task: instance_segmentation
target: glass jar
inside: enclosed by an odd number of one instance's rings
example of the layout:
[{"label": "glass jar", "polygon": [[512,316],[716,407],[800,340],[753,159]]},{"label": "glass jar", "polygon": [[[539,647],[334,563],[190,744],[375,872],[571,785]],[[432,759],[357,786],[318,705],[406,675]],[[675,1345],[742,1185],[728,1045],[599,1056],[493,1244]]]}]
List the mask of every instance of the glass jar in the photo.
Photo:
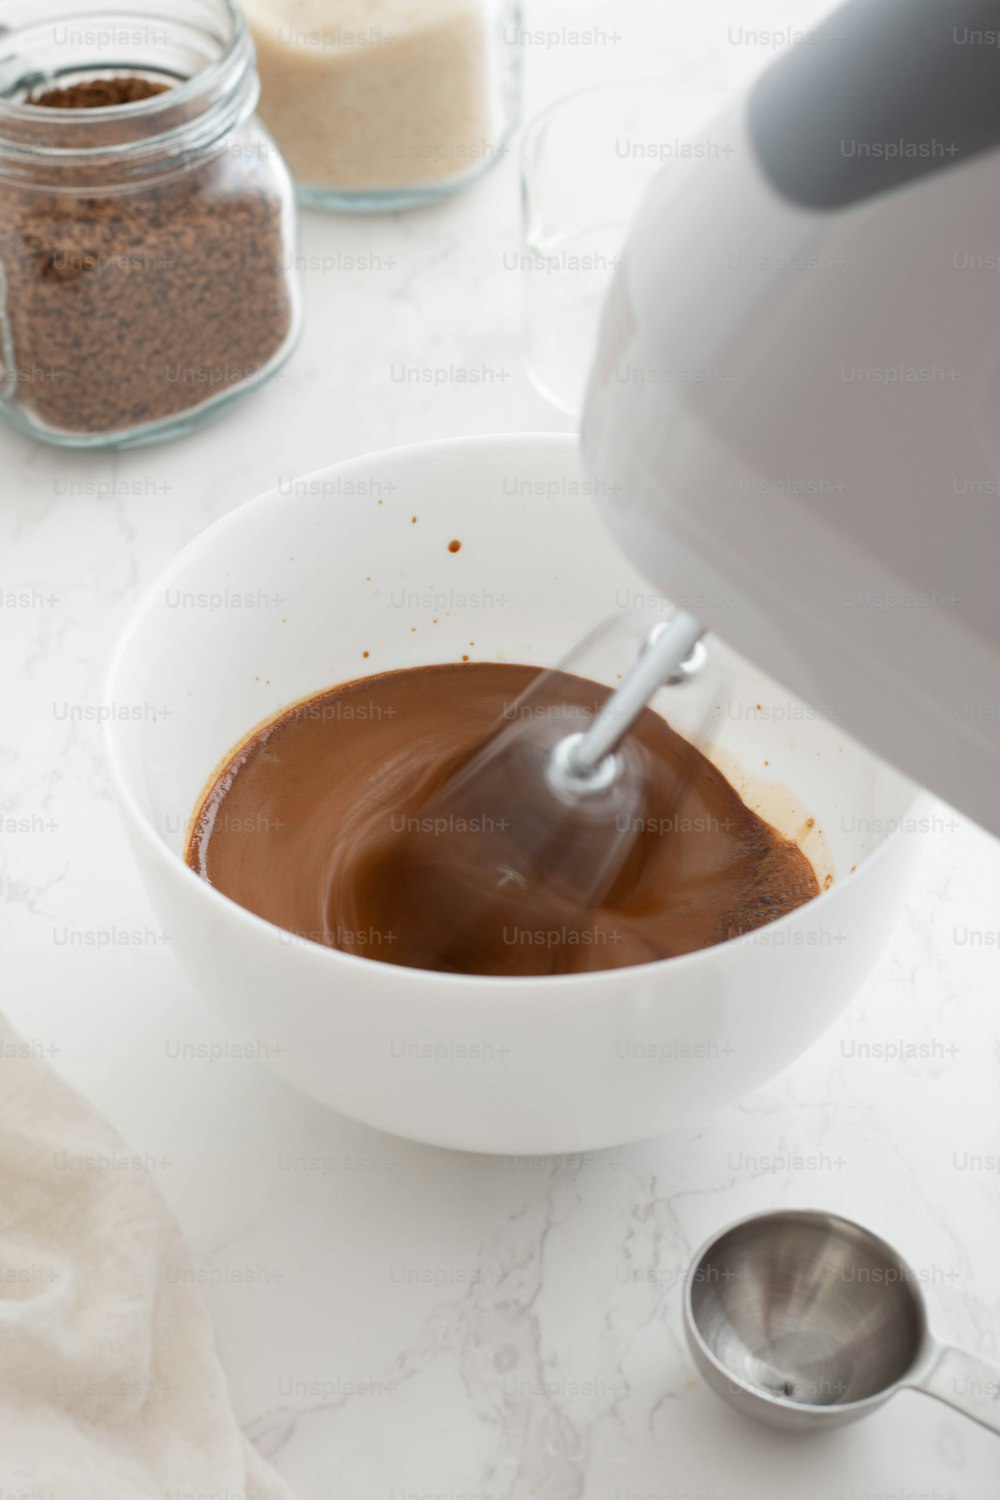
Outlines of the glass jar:
[{"label": "glass jar", "polygon": [[262,85],[261,114],[286,156],[304,203],[322,209],[368,211],[418,206],[467,185],[501,158],[520,113],[523,30],[519,0],[243,0],[255,41]]},{"label": "glass jar", "polygon": [[50,443],[84,447],[137,445],[188,431],[255,388],[279,369],[294,346],[301,318],[296,266],[294,192],[280,152],[254,115],[259,86],[250,35],[234,0],[172,0],[169,9],[153,0],[131,0],[127,8],[113,11],[96,0],[0,0],[0,409],[16,426]]}]

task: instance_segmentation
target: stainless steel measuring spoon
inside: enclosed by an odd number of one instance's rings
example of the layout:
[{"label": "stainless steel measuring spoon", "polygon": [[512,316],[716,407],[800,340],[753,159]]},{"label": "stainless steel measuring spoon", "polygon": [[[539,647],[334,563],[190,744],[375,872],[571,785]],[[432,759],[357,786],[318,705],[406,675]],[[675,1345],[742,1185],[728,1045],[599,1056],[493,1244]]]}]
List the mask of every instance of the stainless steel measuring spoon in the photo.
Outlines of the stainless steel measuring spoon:
[{"label": "stainless steel measuring spoon", "polygon": [[832,1427],[865,1417],[902,1389],[915,1389],[934,1397],[1000,1435],[1000,1370],[961,1350],[941,1343],[930,1332],[919,1278],[890,1245],[853,1221],[819,1211],[782,1211],[743,1219],[712,1238],[696,1256],[685,1287],[684,1314],[687,1335],[698,1369],[715,1392],[736,1409],[760,1421],[791,1431]]}]

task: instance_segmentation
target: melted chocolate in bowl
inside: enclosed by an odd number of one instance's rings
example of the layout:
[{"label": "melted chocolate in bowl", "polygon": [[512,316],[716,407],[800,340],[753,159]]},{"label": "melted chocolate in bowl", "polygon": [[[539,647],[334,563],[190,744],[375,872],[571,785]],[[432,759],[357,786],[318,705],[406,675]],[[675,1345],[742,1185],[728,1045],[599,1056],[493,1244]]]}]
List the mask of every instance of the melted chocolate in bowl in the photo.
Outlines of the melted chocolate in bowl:
[{"label": "melted chocolate in bowl", "polygon": [[[328,690],[280,715],[242,744],[215,779],[197,811],[186,855],[189,866],[238,904],[295,935],[390,964],[482,975],[550,975],[629,967],[688,953],[764,926],[819,894],[817,876],[805,855],[749,809],[717,768],[650,709],[634,730],[648,762],[647,802],[635,844],[603,906],[585,914],[571,908],[554,892],[511,892],[508,904],[491,906],[489,923],[481,923],[462,867],[475,826],[430,830],[422,826],[421,811],[454,771],[475,753],[538,674],[537,667],[471,662],[389,672]],[[414,913],[447,905],[449,929],[463,934],[445,950],[429,946]],[[566,675],[561,684],[566,705],[591,713],[607,698],[607,688]],[[435,845],[433,863],[425,858],[428,837],[451,842]],[[441,858],[442,848],[455,852],[453,874]]]}]

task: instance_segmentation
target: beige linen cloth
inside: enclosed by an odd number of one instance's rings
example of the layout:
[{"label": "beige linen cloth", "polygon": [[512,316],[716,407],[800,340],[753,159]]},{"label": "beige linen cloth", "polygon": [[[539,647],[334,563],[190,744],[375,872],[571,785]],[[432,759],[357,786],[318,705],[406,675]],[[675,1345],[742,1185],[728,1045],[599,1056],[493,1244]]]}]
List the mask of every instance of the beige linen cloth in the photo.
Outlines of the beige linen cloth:
[{"label": "beige linen cloth", "polygon": [[188,1249],[140,1154],[132,1152],[94,1109],[62,1082],[0,1016],[0,1496],[49,1500],[290,1500],[289,1492],[248,1443],[237,1424]]}]

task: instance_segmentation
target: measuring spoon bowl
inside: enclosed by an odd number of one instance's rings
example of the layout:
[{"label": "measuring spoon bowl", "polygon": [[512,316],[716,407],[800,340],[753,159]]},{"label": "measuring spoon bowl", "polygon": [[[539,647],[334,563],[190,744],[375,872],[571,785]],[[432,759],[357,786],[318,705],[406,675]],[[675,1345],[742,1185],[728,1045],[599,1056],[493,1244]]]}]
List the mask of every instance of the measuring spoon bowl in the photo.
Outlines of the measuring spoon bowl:
[{"label": "measuring spoon bowl", "polygon": [[919,1278],[892,1246],[857,1223],[826,1212],[791,1210],[744,1218],[712,1238],[695,1257],[684,1291],[685,1330],[698,1369],[712,1389],[738,1411],[772,1426],[797,1431],[834,1427],[867,1416],[903,1388],[921,1389],[1000,1435],[1000,1373],[968,1353],[942,1344],[931,1334]]}]

